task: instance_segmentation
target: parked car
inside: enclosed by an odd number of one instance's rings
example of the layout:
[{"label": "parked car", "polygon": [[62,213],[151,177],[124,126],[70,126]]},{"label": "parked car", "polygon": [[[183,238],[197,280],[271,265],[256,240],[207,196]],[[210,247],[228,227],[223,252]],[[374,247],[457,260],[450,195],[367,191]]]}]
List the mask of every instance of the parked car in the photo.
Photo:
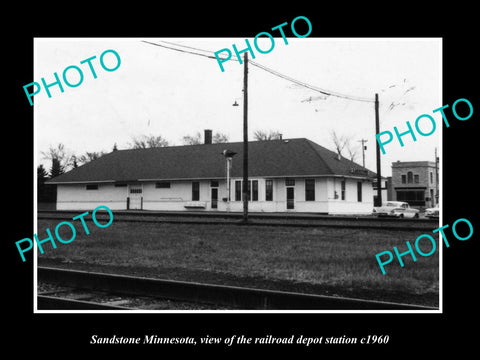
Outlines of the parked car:
[{"label": "parked car", "polygon": [[425,211],[425,216],[429,218],[439,218],[439,206],[438,203],[435,207],[431,208],[427,208]]},{"label": "parked car", "polygon": [[419,209],[411,208],[408,203],[404,202],[394,201],[389,201],[380,207],[375,207],[373,210],[373,215],[380,216],[385,216],[401,218],[419,218]]}]

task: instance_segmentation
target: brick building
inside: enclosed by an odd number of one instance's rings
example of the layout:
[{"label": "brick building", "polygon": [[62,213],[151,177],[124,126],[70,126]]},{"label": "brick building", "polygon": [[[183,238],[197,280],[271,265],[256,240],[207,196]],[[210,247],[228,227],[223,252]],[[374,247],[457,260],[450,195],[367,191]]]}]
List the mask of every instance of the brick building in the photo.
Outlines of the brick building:
[{"label": "brick building", "polygon": [[403,162],[397,161],[392,164],[392,178],[391,182],[392,190],[392,200],[408,202],[411,206],[419,208],[426,208],[435,206],[439,202],[438,169],[435,162],[431,161],[417,161]]}]

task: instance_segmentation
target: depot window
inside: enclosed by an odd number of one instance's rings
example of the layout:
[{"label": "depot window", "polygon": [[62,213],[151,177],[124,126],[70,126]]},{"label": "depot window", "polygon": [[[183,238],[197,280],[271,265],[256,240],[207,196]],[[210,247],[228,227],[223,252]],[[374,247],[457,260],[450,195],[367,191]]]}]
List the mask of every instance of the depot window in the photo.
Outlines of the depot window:
[{"label": "depot window", "polygon": [[[247,184],[248,184],[247,192],[248,200],[249,201],[258,201],[258,180],[249,180]],[[241,180],[236,180],[235,183],[235,201],[243,201],[243,181]]]},{"label": "depot window", "polygon": [[155,188],[170,188],[171,186],[170,182],[162,181],[164,182],[156,182],[155,184]]},{"label": "depot window", "polygon": [[194,181],[193,183],[192,181],[192,201],[199,201],[200,196],[200,184],[198,181]]},{"label": "depot window", "polygon": [[306,179],[305,182],[305,200],[308,201],[315,201],[315,179]]},{"label": "depot window", "polygon": [[265,200],[268,201],[273,201],[273,180],[269,179],[265,181]]},{"label": "depot window", "polygon": [[98,184],[87,184],[86,186],[86,190],[98,190]]}]

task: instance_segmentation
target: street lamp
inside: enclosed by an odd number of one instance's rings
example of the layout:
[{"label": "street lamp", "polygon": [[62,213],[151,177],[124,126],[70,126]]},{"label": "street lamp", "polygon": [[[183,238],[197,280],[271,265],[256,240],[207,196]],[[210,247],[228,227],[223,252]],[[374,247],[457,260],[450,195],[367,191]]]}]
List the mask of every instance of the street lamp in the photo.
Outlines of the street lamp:
[{"label": "street lamp", "polygon": [[227,149],[225,149],[222,153],[226,159],[226,173],[227,193],[227,211],[229,211],[229,207],[231,198],[230,183],[230,172],[232,164],[232,159],[235,154],[236,156],[236,153],[231,150]]}]

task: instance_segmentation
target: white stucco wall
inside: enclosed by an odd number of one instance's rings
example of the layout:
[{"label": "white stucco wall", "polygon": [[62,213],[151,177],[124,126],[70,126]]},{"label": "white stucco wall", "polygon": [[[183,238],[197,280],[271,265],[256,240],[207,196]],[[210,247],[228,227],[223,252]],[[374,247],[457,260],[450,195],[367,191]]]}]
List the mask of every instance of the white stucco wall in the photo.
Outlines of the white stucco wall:
[{"label": "white stucco wall", "polygon": [[111,183],[100,183],[98,186],[98,190],[86,190],[86,184],[57,185],[57,210],[91,210],[100,205],[108,206],[110,209],[115,210],[125,209],[126,205],[127,187],[116,187]]},{"label": "white stucco wall", "polygon": [[[371,213],[373,206],[373,191],[371,182],[362,180],[362,201],[358,203],[357,196],[357,181],[361,181],[356,179],[346,179],[345,199],[341,200],[341,179],[324,177],[315,179],[315,201],[305,201],[305,178],[296,178],[294,189],[294,209],[287,209],[285,178],[273,179],[273,201],[265,201],[265,178],[254,178],[250,180],[258,180],[258,201],[249,201],[249,212],[303,212],[341,214],[366,214]],[[105,205],[114,210],[125,210],[127,206],[127,197],[135,196],[140,197],[143,210],[185,211],[191,209],[184,207],[187,203],[192,202],[192,181],[170,181],[170,188],[155,188],[155,182],[142,182],[142,194],[129,194],[129,186],[117,187],[111,183],[98,183],[98,190],[86,190],[86,184],[57,185],[57,210],[91,210],[100,205]],[[196,209],[200,211],[222,211],[243,212],[243,201],[235,201],[235,180],[240,180],[233,177],[231,184],[231,203],[226,203],[222,199],[227,197],[226,180],[218,180],[218,209],[211,209],[211,185],[210,180],[200,180],[200,197],[199,202],[205,204],[205,209]]]},{"label": "white stucco wall", "polygon": [[[329,178],[327,182],[328,194],[328,212],[331,214],[371,214],[373,209],[373,189],[371,181],[356,179],[345,179],[345,197],[342,201],[341,190],[341,186],[342,178]],[[362,182],[362,201],[358,202],[357,191],[357,182]]]}]

